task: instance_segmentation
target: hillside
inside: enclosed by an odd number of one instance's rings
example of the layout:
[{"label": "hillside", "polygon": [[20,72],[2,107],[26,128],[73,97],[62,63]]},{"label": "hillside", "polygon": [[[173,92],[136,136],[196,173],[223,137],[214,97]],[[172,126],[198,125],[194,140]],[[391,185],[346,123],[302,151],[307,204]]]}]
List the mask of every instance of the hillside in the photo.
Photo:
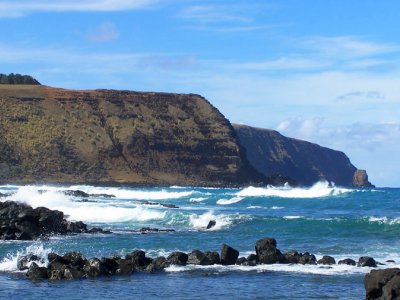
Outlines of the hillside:
[{"label": "hillside", "polygon": [[220,112],[201,96],[189,94],[144,93],[108,90],[95,90],[89,91],[67,90],[37,85],[19,85],[1,84],[0,92],[0,182],[121,183],[133,184],[164,185],[168,184],[221,186],[257,183],[263,181],[264,177],[249,164],[236,139],[233,128]]},{"label": "hillside", "polygon": [[308,142],[283,136],[278,132],[273,130],[256,128],[243,125],[233,125],[239,139],[240,143],[247,151],[247,157],[252,165],[265,176],[269,176],[275,173],[290,177],[297,181],[300,185],[311,185],[320,180],[326,180],[341,186],[371,186],[365,171],[357,171],[357,167],[353,166],[349,159],[343,152],[337,151]]}]

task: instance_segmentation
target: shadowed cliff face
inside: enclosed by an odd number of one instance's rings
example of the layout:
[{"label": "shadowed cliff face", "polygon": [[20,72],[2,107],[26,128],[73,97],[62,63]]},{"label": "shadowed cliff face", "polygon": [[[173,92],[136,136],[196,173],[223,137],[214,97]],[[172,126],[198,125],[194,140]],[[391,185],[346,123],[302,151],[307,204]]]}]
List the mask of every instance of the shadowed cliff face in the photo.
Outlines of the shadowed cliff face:
[{"label": "shadowed cliff face", "polygon": [[353,186],[353,176],[357,169],[351,163],[349,159],[343,152],[337,151],[304,141],[285,137],[276,131],[266,129],[262,129],[239,125],[234,125],[235,130],[242,146],[247,149],[247,157],[251,164],[259,171],[267,176],[277,173],[294,178],[299,184],[306,185],[311,185],[320,180],[326,180],[342,186]]},{"label": "shadowed cliff face", "polygon": [[15,85],[0,85],[0,181],[26,182],[31,181],[74,182],[108,182],[152,184],[213,185],[246,184],[263,181],[263,176],[250,166],[237,141],[232,127],[222,114],[203,98],[197,95],[188,95],[157,93],[142,93],[106,90],[78,91],[58,89],[41,86]]}]

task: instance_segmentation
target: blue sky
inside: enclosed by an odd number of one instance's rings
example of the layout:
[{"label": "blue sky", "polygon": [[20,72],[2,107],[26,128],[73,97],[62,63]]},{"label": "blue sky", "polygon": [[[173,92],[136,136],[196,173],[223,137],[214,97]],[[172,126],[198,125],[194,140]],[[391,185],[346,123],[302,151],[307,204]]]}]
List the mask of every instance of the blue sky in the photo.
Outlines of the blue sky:
[{"label": "blue sky", "polygon": [[345,152],[357,167],[367,169],[371,181],[380,186],[400,186],[400,27],[400,0],[289,0],[283,1],[171,0],[0,0],[0,72],[31,74],[44,84],[58,87],[82,89],[104,88],[202,94],[232,122],[275,129],[288,136],[307,140]]}]

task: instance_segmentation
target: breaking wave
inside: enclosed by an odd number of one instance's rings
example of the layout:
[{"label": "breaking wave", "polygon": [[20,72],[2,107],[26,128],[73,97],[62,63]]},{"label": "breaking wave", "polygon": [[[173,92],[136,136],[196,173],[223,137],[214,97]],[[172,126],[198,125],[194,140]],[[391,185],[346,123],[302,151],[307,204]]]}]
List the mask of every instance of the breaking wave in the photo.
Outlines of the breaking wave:
[{"label": "breaking wave", "polygon": [[328,182],[319,182],[308,188],[291,188],[287,186],[281,187],[277,187],[269,186],[266,188],[252,187],[248,187],[236,193],[237,196],[242,197],[270,197],[293,198],[316,198],[334,196],[354,191],[354,190],[332,186],[330,186]]}]

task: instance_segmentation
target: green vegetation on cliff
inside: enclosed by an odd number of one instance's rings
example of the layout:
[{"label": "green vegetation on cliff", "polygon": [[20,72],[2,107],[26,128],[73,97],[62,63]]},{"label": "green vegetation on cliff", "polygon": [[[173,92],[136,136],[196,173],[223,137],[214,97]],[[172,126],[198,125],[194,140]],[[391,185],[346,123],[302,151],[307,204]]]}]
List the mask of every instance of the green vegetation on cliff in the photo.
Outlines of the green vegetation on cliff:
[{"label": "green vegetation on cliff", "polygon": [[28,75],[14,74],[12,73],[8,75],[4,74],[0,74],[0,84],[25,84],[40,85],[40,84],[37,80],[32,77]]}]

